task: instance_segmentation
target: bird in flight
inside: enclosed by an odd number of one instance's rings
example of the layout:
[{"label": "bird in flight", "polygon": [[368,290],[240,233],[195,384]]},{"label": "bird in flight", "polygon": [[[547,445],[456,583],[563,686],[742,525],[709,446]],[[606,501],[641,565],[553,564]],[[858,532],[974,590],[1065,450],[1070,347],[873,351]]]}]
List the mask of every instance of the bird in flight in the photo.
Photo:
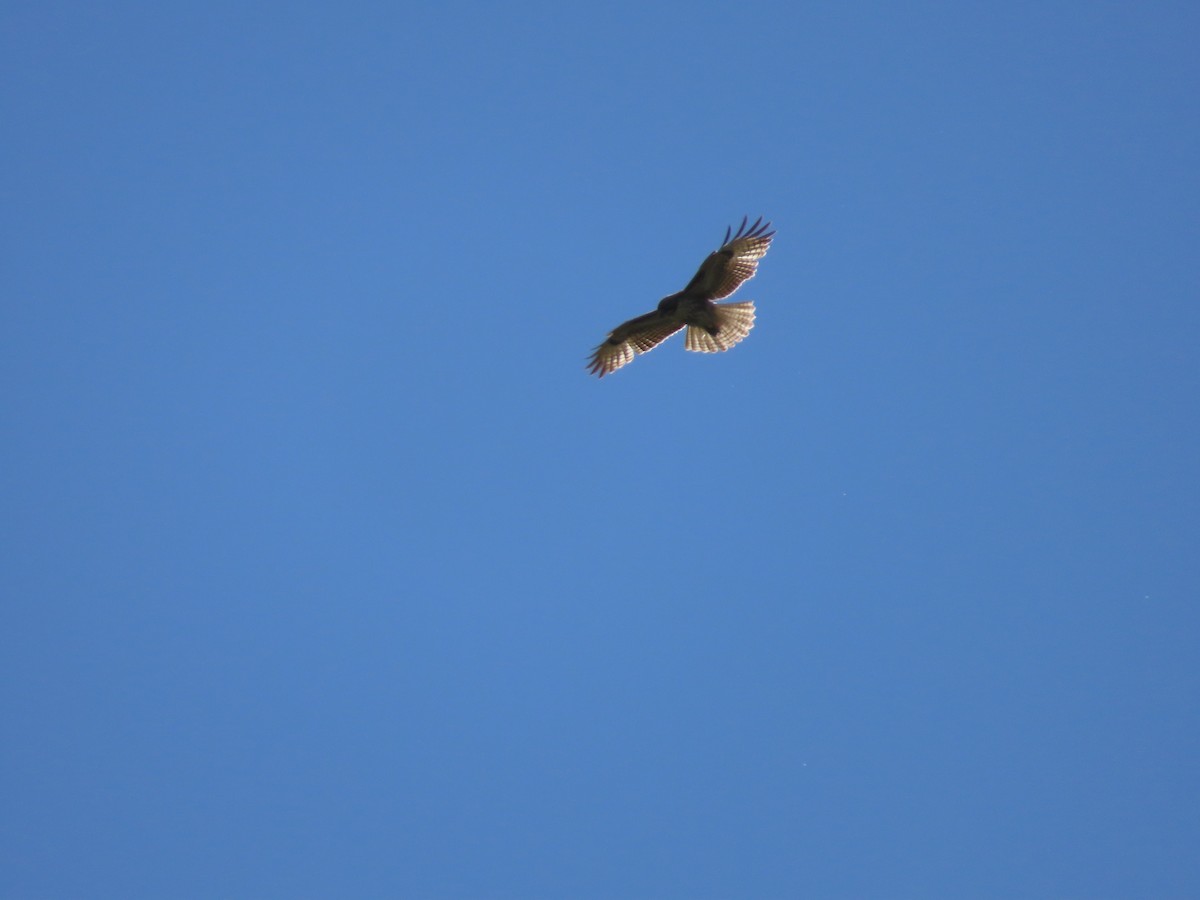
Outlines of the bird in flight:
[{"label": "bird in flight", "polygon": [[759,260],[766,254],[775,233],[761,217],[747,229],[747,217],[732,237],[728,227],[723,245],[707,257],[684,290],[661,299],[655,311],[629,320],[612,331],[590,357],[588,370],[600,377],[615,371],[633,360],[636,355],[647,352],[686,326],[686,350],[709,353],[727,350],[745,338],[754,325],[755,311],[753,301],[717,304],[713,302],[732,295],[743,282],[754,276]]}]

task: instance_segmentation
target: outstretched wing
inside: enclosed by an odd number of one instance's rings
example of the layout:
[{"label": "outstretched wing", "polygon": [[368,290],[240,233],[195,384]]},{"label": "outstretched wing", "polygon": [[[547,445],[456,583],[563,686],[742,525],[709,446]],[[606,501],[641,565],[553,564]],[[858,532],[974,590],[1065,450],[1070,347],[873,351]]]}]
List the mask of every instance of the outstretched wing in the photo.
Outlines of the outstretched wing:
[{"label": "outstretched wing", "polygon": [[702,297],[709,300],[718,300],[729,296],[745,281],[754,276],[758,262],[767,252],[775,232],[769,231],[770,223],[762,223],[761,217],[747,229],[747,216],[732,238],[728,228],[723,246],[709,255],[684,291],[688,295]]},{"label": "outstretched wing", "polygon": [[613,372],[632,361],[635,355],[647,352],[681,329],[685,324],[676,317],[656,310],[626,322],[610,333],[606,340],[592,354],[588,368],[590,372],[600,377]]}]

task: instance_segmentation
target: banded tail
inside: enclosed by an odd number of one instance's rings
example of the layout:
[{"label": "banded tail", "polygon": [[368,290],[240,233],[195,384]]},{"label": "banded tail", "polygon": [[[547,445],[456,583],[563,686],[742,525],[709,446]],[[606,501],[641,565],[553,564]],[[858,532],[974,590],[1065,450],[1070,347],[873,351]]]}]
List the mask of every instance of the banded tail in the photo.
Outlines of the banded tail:
[{"label": "banded tail", "polygon": [[754,326],[755,310],[752,300],[733,303],[713,304],[716,320],[715,334],[711,334],[703,327],[689,324],[686,334],[686,350],[697,352],[712,353],[727,350],[744,339]]}]

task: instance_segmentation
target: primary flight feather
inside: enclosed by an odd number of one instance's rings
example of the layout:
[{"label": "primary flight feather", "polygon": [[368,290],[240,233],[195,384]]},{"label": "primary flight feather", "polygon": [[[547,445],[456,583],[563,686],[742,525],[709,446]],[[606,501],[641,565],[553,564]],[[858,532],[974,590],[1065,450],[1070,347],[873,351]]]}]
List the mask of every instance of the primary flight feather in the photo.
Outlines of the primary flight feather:
[{"label": "primary flight feather", "polygon": [[728,349],[746,337],[754,325],[755,313],[753,301],[720,304],[713,302],[732,295],[743,282],[754,276],[759,260],[766,254],[775,233],[761,218],[747,228],[747,216],[735,234],[728,229],[722,246],[707,257],[684,290],[661,299],[656,310],[628,321],[614,329],[590,357],[588,371],[601,377],[615,371],[630,362],[636,355],[647,352],[678,331],[687,326],[685,349],[698,352],[716,352]]}]

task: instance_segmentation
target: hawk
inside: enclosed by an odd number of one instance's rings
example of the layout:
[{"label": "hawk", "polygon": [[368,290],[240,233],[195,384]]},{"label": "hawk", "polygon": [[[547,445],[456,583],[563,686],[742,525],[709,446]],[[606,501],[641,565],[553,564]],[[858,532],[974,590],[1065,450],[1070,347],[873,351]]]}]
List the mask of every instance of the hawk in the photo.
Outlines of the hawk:
[{"label": "hawk", "polygon": [[661,299],[655,311],[629,320],[611,332],[590,357],[588,371],[601,377],[615,371],[633,360],[636,355],[647,352],[686,326],[686,350],[709,353],[727,350],[745,338],[754,325],[755,313],[753,301],[718,304],[713,301],[732,295],[743,282],[754,276],[759,260],[766,254],[775,233],[761,217],[747,229],[748,217],[744,217],[742,224],[731,240],[729,227],[722,246],[707,257],[684,290]]}]

